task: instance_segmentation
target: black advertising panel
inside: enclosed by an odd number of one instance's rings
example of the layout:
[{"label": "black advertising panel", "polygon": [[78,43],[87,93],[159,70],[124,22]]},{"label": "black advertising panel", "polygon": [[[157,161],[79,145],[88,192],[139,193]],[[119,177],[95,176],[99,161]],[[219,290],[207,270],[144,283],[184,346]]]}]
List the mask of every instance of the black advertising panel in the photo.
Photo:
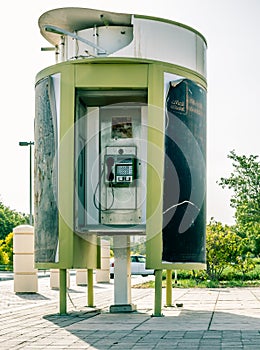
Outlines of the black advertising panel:
[{"label": "black advertising panel", "polygon": [[205,201],[206,193],[206,90],[193,81],[186,79],[182,79],[170,82],[168,93],[166,99],[165,142],[164,190],[163,195],[163,247],[162,260],[168,262],[182,262],[205,263],[205,242],[206,220],[206,205]]}]

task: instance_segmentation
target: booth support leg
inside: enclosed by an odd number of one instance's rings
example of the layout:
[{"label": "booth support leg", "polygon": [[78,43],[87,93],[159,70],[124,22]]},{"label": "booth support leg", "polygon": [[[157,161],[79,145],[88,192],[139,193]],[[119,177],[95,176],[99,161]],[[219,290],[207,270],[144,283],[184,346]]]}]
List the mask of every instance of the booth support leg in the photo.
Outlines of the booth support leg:
[{"label": "booth support leg", "polygon": [[67,280],[66,275],[67,277],[67,273],[66,269],[60,269],[59,272],[59,286],[60,304],[60,314],[66,314],[67,312]]},{"label": "booth support leg", "polygon": [[172,270],[166,270],[166,307],[171,307],[172,305]]},{"label": "booth support leg", "polygon": [[93,276],[93,269],[88,269],[87,272],[88,284],[87,282],[88,294],[88,306],[90,307],[94,307],[94,293]]},{"label": "booth support leg", "polygon": [[159,317],[163,316],[161,312],[162,300],[162,270],[155,270],[155,299],[154,308],[154,312],[153,316],[155,317]]}]

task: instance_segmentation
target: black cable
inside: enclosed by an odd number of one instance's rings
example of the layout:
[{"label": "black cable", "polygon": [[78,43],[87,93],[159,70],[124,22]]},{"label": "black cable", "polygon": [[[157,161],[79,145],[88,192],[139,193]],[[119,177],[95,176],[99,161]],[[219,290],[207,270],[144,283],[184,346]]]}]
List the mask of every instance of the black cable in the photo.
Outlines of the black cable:
[{"label": "black cable", "polygon": [[108,187],[111,187],[112,198],[112,202],[109,208],[105,209],[107,210],[110,210],[112,207],[114,203],[115,196],[114,195],[114,188],[112,183],[111,181],[111,186]]},{"label": "black cable", "polygon": [[97,191],[100,185],[101,180],[104,173],[104,169],[103,169],[100,175],[100,177],[95,189],[93,196],[93,203],[96,209],[102,211],[100,212],[104,212],[110,210],[114,204],[114,198],[115,200],[114,192],[114,188],[111,180],[109,183],[109,187],[111,188],[112,197],[112,201],[111,205],[107,208],[102,209],[102,205],[100,201],[100,207],[97,205],[96,198]]},{"label": "black cable", "polygon": [[103,172],[105,171],[103,170],[99,179],[96,186],[93,196],[93,203],[96,209],[99,210],[100,210],[99,206],[97,206],[96,201],[96,194],[99,187]]}]

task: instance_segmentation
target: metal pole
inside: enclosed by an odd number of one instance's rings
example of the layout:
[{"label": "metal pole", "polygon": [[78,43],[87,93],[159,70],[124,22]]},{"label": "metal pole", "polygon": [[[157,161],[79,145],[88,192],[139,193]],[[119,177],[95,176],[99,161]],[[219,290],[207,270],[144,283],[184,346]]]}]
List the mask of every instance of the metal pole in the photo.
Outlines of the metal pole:
[{"label": "metal pole", "polygon": [[130,247],[130,237],[126,235],[113,236],[114,248],[114,305],[119,305],[120,309],[120,305],[131,305],[131,270]]},{"label": "metal pole", "polygon": [[29,167],[30,175],[30,185],[29,183],[30,188],[29,192],[30,198],[30,225],[32,225],[32,144],[34,143],[30,142],[29,144],[30,148],[30,169]]},{"label": "metal pole", "polygon": [[29,222],[31,226],[32,224],[32,188],[32,148],[31,148],[34,143],[35,142],[29,141],[31,142],[24,141],[20,141],[19,144],[19,146],[28,146],[30,147],[29,160],[29,196],[29,201],[30,211]]},{"label": "metal pole", "polygon": [[88,306],[90,307],[94,307],[94,293],[93,288],[94,290],[93,281],[93,269],[89,269],[87,270],[88,284]]},{"label": "metal pole", "polygon": [[166,306],[168,307],[172,306],[172,270],[166,270]]},{"label": "metal pole", "polygon": [[60,269],[59,272],[59,285],[60,303],[60,314],[62,315],[67,313],[67,270],[65,269]]},{"label": "metal pole", "polygon": [[159,317],[163,316],[161,312],[162,300],[162,270],[155,270],[155,297],[154,312],[153,316],[158,317]]}]

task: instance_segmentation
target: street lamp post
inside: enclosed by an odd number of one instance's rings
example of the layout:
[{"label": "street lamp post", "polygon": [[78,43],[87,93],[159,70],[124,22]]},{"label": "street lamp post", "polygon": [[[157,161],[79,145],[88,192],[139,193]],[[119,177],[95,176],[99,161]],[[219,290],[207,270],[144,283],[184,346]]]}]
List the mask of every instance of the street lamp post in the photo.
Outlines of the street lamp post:
[{"label": "street lamp post", "polygon": [[31,142],[27,142],[21,141],[20,143],[19,141],[19,146],[29,146],[30,151],[29,162],[29,175],[30,179],[29,188],[29,192],[30,210],[30,217],[29,221],[31,226],[32,224],[32,145],[34,145],[34,142],[30,141]]}]

